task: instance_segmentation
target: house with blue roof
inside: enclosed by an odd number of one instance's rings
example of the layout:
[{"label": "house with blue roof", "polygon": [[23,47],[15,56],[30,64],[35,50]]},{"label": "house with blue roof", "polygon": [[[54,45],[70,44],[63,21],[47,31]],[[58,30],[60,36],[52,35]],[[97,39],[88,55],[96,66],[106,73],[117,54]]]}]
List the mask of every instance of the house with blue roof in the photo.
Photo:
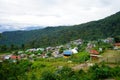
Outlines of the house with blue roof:
[{"label": "house with blue roof", "polygon": [[63,53],[64,57],[67,58],[73,54],[71,50],[65,50]]}]

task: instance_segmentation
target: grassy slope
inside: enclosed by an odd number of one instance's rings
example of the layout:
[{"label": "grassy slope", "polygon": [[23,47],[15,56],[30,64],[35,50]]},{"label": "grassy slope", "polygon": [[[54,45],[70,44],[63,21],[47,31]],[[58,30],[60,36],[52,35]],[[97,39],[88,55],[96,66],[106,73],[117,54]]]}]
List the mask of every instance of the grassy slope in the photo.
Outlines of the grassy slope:
[{"label": "grassy slope", "polygon": [[120,63],[120,50],[107,50],[106,52],[102,54],[103,58],[101,59],[104,60],[105,62],[112,63]]}]

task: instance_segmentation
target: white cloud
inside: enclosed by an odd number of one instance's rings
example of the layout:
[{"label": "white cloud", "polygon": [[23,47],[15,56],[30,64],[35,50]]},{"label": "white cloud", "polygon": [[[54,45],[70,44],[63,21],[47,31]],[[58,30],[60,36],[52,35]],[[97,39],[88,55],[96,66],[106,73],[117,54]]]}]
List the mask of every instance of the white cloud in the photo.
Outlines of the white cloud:
[{"label": "white cloud", "polygon": [[[120,0],[0,0],[0,24],[3,25],[8,25],[12,27],[4,26],[4,28],[17,29],[22,29],[27,26],[33,25],[46,26],[50,26],[67,25],[71,25],[78,24],[94,20],[97,20],[103,18],[116,12],[120,10],[120,4],[119,6]],[[0,27],[0,29],[3,29],[3,27]]]}]

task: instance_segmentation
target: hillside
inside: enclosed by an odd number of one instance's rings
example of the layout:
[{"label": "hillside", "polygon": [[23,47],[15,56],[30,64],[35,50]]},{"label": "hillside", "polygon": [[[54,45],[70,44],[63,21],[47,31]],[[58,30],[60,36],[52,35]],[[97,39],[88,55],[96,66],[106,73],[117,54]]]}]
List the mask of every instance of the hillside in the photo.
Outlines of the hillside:
[{"label": "hillside", "polygon": [[20,31],[4,32],[2,34],[2,38],[0,40],[0,45],[9,45],[13,44],[18,45],[25,44],[30,47],[40,47],[53,46],[57,45],[64,44],[72,40],[78,39],[79,38],[87,40],[94,40],[100,38],[104,38],[113,36],[117,36],[120,35],[120,12],[119,12],[115,14],[100,20],[96,21],[94,21],[78,25],[70,26],[65,26],[53,27],[49,27],[42,29],[26,31]]}]

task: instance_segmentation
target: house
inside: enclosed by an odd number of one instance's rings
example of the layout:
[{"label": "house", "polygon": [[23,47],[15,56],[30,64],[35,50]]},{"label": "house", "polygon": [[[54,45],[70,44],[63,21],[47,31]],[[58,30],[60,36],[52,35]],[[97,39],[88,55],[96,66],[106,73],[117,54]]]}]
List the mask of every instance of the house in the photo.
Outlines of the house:
[{"label": "house", "polygon": [[78,52],[75,48],[71,50],[73,54],[79,53]]},{"label": "house", "polygon": [[34,48],[33,49],[29,49],[24,52],[34,52],[38,50]]},{"label": "house", "polygon": [[72,51],[70,50],[66,50],[63,52],[64,58],[67,58],[72,55]]},{"label": "house", "polygon": [[114,49],[120,49],[120,43],[115,43],[114,45]]},{"label": "house", "polygon": [[86,50],[87,52],[91,52],[89,51],[94,47],[94,43],[93,45],[90,41],[87,45]]},{"label": "house", "polygon": [[98,55],[100,53],[98,51],[94,50],[90,50],[90,54]]},{"label": "house", "polygon": [[21,59],[22,58],[26,58],[27,56],[27,54],[20,54]]},{"label": "house", "polygon": [[3,59],[6,60],[11,59],[9,58],[13,55],[5,55]]},{"label": "house", "polygon": [[47,54],[43,53],[44,54],[41,54],[42,59],[43,58],[47,58],[48,57]]},{"label": "house", "polygon": [[72,41],[73,43],[73,44],[77,45],[81,45],[82,43],[82,41],[83,40],[80,39]]},{"label": "house", "polygon": [[100,56],[98,51],[96,50],[90,50],[90,59],[93,60],[97,60],[102,56]]},{"label": "house", "polygon": [[18,54],[23,54],[25,52],[23,51],[18,51]]},{"label": "house", "polygon": [[102,52],[104,50],[101,48],[99,48],[99,52]]},{"label": "house", "polygon": [[39,51],[39,50],[43,52],[45,49],[43,48],[37,48],[37,51]]},{"label": "house", "polygon": [[53,57],[58,57],[59,53],[59,51],[54,51],[52,54]]},{"label": "house", "polygon": [[12,55],[10,57],[10,61],[15,62],[13,63],[18,62],[16,61],[21,59],[21,57],[20,56]]},{"label": "house", "polygon": [[22,58],[20,56],[12,55],[10,58],[10,59],[15,60],[20,60]]},{"label": "house", "polygon": [[29,58],[31,58],[35,57],[35,54],[31,54],[30,56],[29,54]]},{"label": "house", "polygon": [[113,43],[114,42],[114,38],[109,38],[101,40],[105,43]]}]

